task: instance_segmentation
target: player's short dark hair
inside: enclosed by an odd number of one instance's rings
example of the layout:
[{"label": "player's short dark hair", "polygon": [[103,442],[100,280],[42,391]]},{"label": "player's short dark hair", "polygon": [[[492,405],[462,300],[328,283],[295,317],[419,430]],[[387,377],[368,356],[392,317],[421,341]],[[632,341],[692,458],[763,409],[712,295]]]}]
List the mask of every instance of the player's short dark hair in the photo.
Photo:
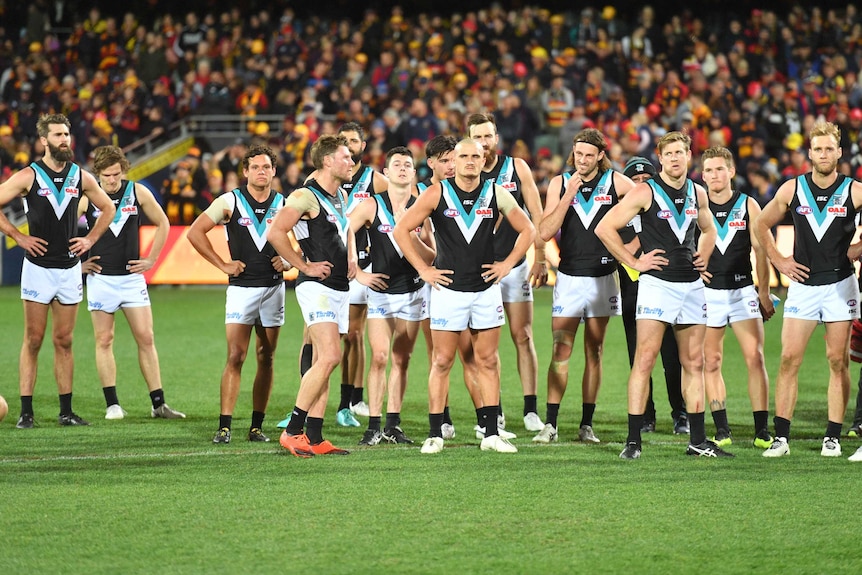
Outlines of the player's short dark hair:
[{"label": "player's short dark hair", "polygon": [[55,124],[65,125],[67,129],[71,130],[71,126],[70,122],[66,116],[62,114],[48,114],[40,116],[37,122],[37,132],[40,137],[47,137],[50,132],[50,125],[57,125]]},{"label": "player's short dark hair", "polygon": [[365,141],[365,135],[364,130],[360,124],[356,122],[347,122],[340,126],[336,134],[342,134],[345,132],[349,132],[353,131],[357,133],[361,141]]},{"label": "player's short dark hair", "polygon": [[457,140],[454,136],[448,135],[438,135],[428,141],[425,147],[425,154],[426,158],[436,158],[445,154],[453,150],[457,144]]},{"label": "player's short dark hair", "polygon": [[100,146],[93,151],[93,171],[97,177],[106,169],[115,164],[119,163],[123,173],[128,172],[131,167],[130,163],[120,148],[116,146],[109,145],[107,146]]},{"label": "player's short dark hair", "polygon": [[277,157],[272,148],[264,144],[254,144],[249,146],[242,159],[242,164],[243,170],[248,170],[251,158],[261,155],[265,155],[269,156],[273,167],[275,167],[277,162]]},{"label": "player's short dark hair", "polygon": [[409,148],[402,146],[398,146],[391,149],[387,152],[384,164],[388,169],[391,158],[396,155],[401,155],[408,156],[412,161],[414,160],[413,155]]},{"label": "player's short dark hair", "polygon": [[312,145],[311,152],[311,157],[314,167],[319,170],[323,168],[323,158],[330,155],[334,154],[338,147],[343,146],[347,147],[348,143],[346,138],[341,135],[334,135],[329,134],[320,136],[316,142]]}]

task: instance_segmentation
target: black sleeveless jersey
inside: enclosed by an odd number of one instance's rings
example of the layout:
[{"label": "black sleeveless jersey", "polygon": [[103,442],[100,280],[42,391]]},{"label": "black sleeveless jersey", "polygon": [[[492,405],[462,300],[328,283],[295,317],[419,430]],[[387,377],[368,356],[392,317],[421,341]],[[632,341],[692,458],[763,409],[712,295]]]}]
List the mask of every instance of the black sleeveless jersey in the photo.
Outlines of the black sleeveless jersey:
[{"label": "black sleeveless jersey", "polygon": [[431,215],[437,246],[435,265],[438,269],[449,269],[455,271],[451,277],[453,281],[447,288],[455,291],[470,292],[485,291],[491,284],[486,283],[482,277],[483,265],[494,263],[494,227],[499,215],[499,211],[493,182],[489,180],[483,181],[477,189],[469,193],[463,191],[455,185],[455,178],[450,178],[441,182],[442,191],[440,201]]},{"label": "black sleeveless jersey", "polygon": [[[347,205],[346,212],[348,216],[358,204],[375,194],[374,185],[374,169],[368,166],[364,166],[355,174],[350,182],[343,183],[341,187],[347,195]],[[356,247],[358,256],[358,267],[362,269],[366,268],[370,262],[370,243],[367,231],[363,228],[355,234]]]},{"label": "black sleeveless jersey", "polygon": [[809,276],[803,283],[807,285],[824,285],[840,281],[853,273],[853,268],[846,254],[856,229],[855,214],[850,187],[853,180],[841,174],[837,176],[836,181],[826,189],[818,188],[809,173],[796,178],[796,191],[790,204],[791,215],[794,226],[794,259],[810,269]]},{"label": "black sleeveless jersey", "polygon": [[[520,179],[515,168],[515,159],[510,156],[501,155],[497,157],[497,162],[493,169],[487,172],[482,171],[481,179],[490,181],[499,185],[511,193],[520,208],[524,209],[524,203]],[[504,219],[500,223],[495,233],[495,261],[501,261],[508,257],[518,238],[518,234],[511,226],[508,221]],[[524,261],[523,257],[516,265],[520,265]]]},{"label": "black sleeveless jersey", "polygon": [[[395,294],[409,293],[418,290],[424,284],[413,266],[404,258],[403,253],[392,235],[396,222],[392,211],[392,207],[388,192],[374,195],[377,205],[376,215],[368,232],[371,243],[374,247],[371,260],[373,273],[383,273],[389,276],[387,289],[383,290],[384,293]],[[415,197],[410,196],[407,203],[407,209],[416,201]]]},{"label": "black sleeveless jersey", "polygon": [[313,192],[320,208],[317,217],[305,220],[301,219],[294,227],[294,233],[307,261],[328,261],[333,265],[330,275],[323,280],[308,276],[300,272],[297,279],[297,284],[307,281],[315,281],[337,291],[349,291],[349,282],[347,275],[348,260],[347,243],[349,225],[346,209],[347,203],[345,193],[340,187],[334,196],[326,192],[313,178],[306,183],[306,187]]},{"label": "black sleeveless jersey", "polygon": [[77,236],[78,222],[78,205],[82,190],[82,170],[77,164],[67,163],[62,171],[56,172],[47,167],[43,160],[29,164],[35,173],[35,179],[28,193],[24,198],[24,204],[30,235],[47,240],[47,251],[43,256],[35,257],[25,253],[25,257],[31,262],[41,267],[67,269],[74,267],[81,259],[69,252],[69,241]]},{"label": "black sleeveless jersey", "polygon": [[[616,268],[616,261],[604,245],[595,234],[595,228],[607,212],[619,201],[615,190],[612,170],[607,170],[588,182],[584,182],[572,201],[562,223],[559,243],[560,255],[559,271],[567,275],[576,276],[601,277],[612,273]],[[571,173],[563,173],[560,191],[561,197],[565,192],[567,183],[571,177]]]},{"label": "black sleeveless jersey", "polygon": [[[136,194],[134,182],[122,180],[118,191],[108,195],[116,208],[116,214],[106,231],[92,247],[89,256],[99,256],[98,264],[102,267],[101,275],[129,275],[129,261],[139,259],[140,255],[140,243],[139,234],[141,209]],[[92,229],[101,211],[90,202],[85,212],[85,216],[88,226]]]},{"label": "black sleeveless jersey", "polygon": [[283,281],[283,276],[273,268],[271,260],[277,254],[266,238],[276,214],[285,202],[281,193],[271,190],[265,202],[257,202],[248,191],[246,186],[232,190],[234,200],[234,207],[225,228],[231,259],[245,262],[246,266],[239,276],[229,278],[229,284],[246,287],[267,287],[277,285]]},{"label": "black sleeveless jersey", "polygon": [[693,255],[696,250],[694,238],[698,213],[698,206],[696,190],[693,181],[686,179],[681,189],[672,188],[657,175],[646,182],[652,189],[652,201],[649,209],[642,213],[641,221],[642,229],[640,236],[643,252],[649,252],[657,248],[665,250],[664,256],[670,261],[663,270],[642,272],[670,282],[690,282],[699,278],[699,273],[693,266]]},{"label": "black sleeveless jersey", "polygon": [[709,261],[707,271],[713,275],[707,287],[714,289],[736,289],[753,284],[751,260],[751,245],[750,215],[748,211],[748,196],[735,190],[725,204],[717,204],[710,200],[709,206],[717,232],[716,244]]}]

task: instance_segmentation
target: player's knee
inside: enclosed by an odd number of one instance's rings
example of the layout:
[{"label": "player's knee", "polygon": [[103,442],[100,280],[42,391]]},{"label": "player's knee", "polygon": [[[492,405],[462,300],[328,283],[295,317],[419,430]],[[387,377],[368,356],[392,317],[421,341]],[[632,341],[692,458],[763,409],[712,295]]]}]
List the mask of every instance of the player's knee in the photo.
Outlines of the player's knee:
[{"label": "player's knee", "polygon": [[374,350],[371,355],[371,360],[372,366],[378,369],[385,369],[389,358],[388,350]]},{"label": "player's knee", "polygon": [[566,359],[556,360],[552,360],[549,367],[549,371],[553,373],[562,374],[568,374],[568,368],[569,360],[567,357]]},{"label": "player's knee", "polygon": [[247,354],[246,350],[238,346],[229,346],[228,351],[227,364],[235,368],[240,368],[244,364]]},{"label": "player's knee", "polygon": [[55,349],[70,350],[72,346],[73,336],[71,332],[64,332],[60,333],[55,333],[52,338]]},{"label": "player's knee", "polygon": [[722,354],[719,352],[705,352],[704,371],[708,373],[715,373],[721,370],[722,362]]}]

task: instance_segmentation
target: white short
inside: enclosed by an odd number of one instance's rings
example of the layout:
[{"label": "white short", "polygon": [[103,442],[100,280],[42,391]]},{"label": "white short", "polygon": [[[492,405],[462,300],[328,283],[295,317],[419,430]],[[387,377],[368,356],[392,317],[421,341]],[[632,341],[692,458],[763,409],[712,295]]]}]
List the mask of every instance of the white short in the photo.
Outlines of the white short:
[{"label": "white short", "polygon": [[42,267],[31,262],[25,258],[23,262],[20,288],[21,299],[48,305],[55,299],[62,304],[69,305],[80,303],[83,299],[83,280],[80,262],[68,269]]},{"label": "white short", "polygon": [[[362,284],[355,279],[354,279],[349,282],[349,305],[367,305],[368,299],[368,292],[371,291],[368,287]],[[370,265],[363,269],[364,272],[371,273],[371,267]]]},{"label": "white short", "polygon": [[517,266],[510,271],[499,283],[504,303],[533,302],[533,296],[532,287],[529,280],[530,268],[526,259],[522,264]]},{"label": "white short", "polygon": [[368,319],[385,319],[394,318],[417,322],[428,318],[428,307],[424,287],[418,290],[402,294],[389,294],[368,290]]},{"label": "white short", "polygon": [[552,317],[578,318],[621,316],[621,304],[620,287],[618,274],[615,270],[613,273],[600,277],[571,276],[558,272],[553,294]]},{"label": "white short", "polygon": [[347,334],[349,322],[349,292],[335,290],[313,281],[307,281],[298,285],[295,290],[297,301],[300,307],[305,323],[309,326],[320,323],[337,323],[339,334]]},{"label": "white short", "polygon": [[142,307],[151,306],[146,281],[142,274],[133,273],[124,275],[113,275],[91,274],[87,275],[87,299],[89,311],[102,311],[108,313],[114,313],[121,308]]},{"label": "white short", "polygon": [[673,325],[706,324],[707,318],[703,281],[699,278],[691,282],[669,282],[650,275],[640,274],[636,314],[636,319],[651,319],[661,321]]},{"label": "white short", "polygon": [[479,330],[495,328],[505,324],[505,316],[500,288],[499,284],[493,284],[487,289],[480,292],[461,292],[443,288],[431,290],[430,311],[430,322],[432,330],[445,331],[462,331],[468,327]]},{"label": "white short", "polygon": [[762,319],[757,291],[752,284],[738,289],[712,289],[705,286],[704,293],[707,305],[707,327],[724,327],[735,322],[753,319]]},{"label": "white short", "polygon": [[225,324],[260,325],[267,328],[274,327],[279,327],[283,325],[285,316],[284,307],[285,290],[283,282],[270,287],[249,287],[228,285],[226,294],[225,319]]},{"label": "white short", "polygon": [[784,305],[783,317],[824,322],[849,321],[859,316],[859,291],[856,277],[852,275],[836,283],[824,285],[810,286],[794,282],[789,285]]}]

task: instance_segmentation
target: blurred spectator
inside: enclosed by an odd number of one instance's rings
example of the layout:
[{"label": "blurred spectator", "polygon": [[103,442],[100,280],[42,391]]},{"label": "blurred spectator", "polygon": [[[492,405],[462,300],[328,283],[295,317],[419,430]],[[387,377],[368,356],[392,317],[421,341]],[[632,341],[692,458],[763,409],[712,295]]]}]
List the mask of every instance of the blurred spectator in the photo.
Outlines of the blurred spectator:
[{"label": "blurred spectator", "polygon": [[176,165],[172,176],[163,183],[161,192],[165,205],[165,209],[171,225],[190,225],[194,220],[211,202],[211,198],[204,194],[205,189],[195,189],[191,175],[191,164],[186,160],[182,160]]}]

